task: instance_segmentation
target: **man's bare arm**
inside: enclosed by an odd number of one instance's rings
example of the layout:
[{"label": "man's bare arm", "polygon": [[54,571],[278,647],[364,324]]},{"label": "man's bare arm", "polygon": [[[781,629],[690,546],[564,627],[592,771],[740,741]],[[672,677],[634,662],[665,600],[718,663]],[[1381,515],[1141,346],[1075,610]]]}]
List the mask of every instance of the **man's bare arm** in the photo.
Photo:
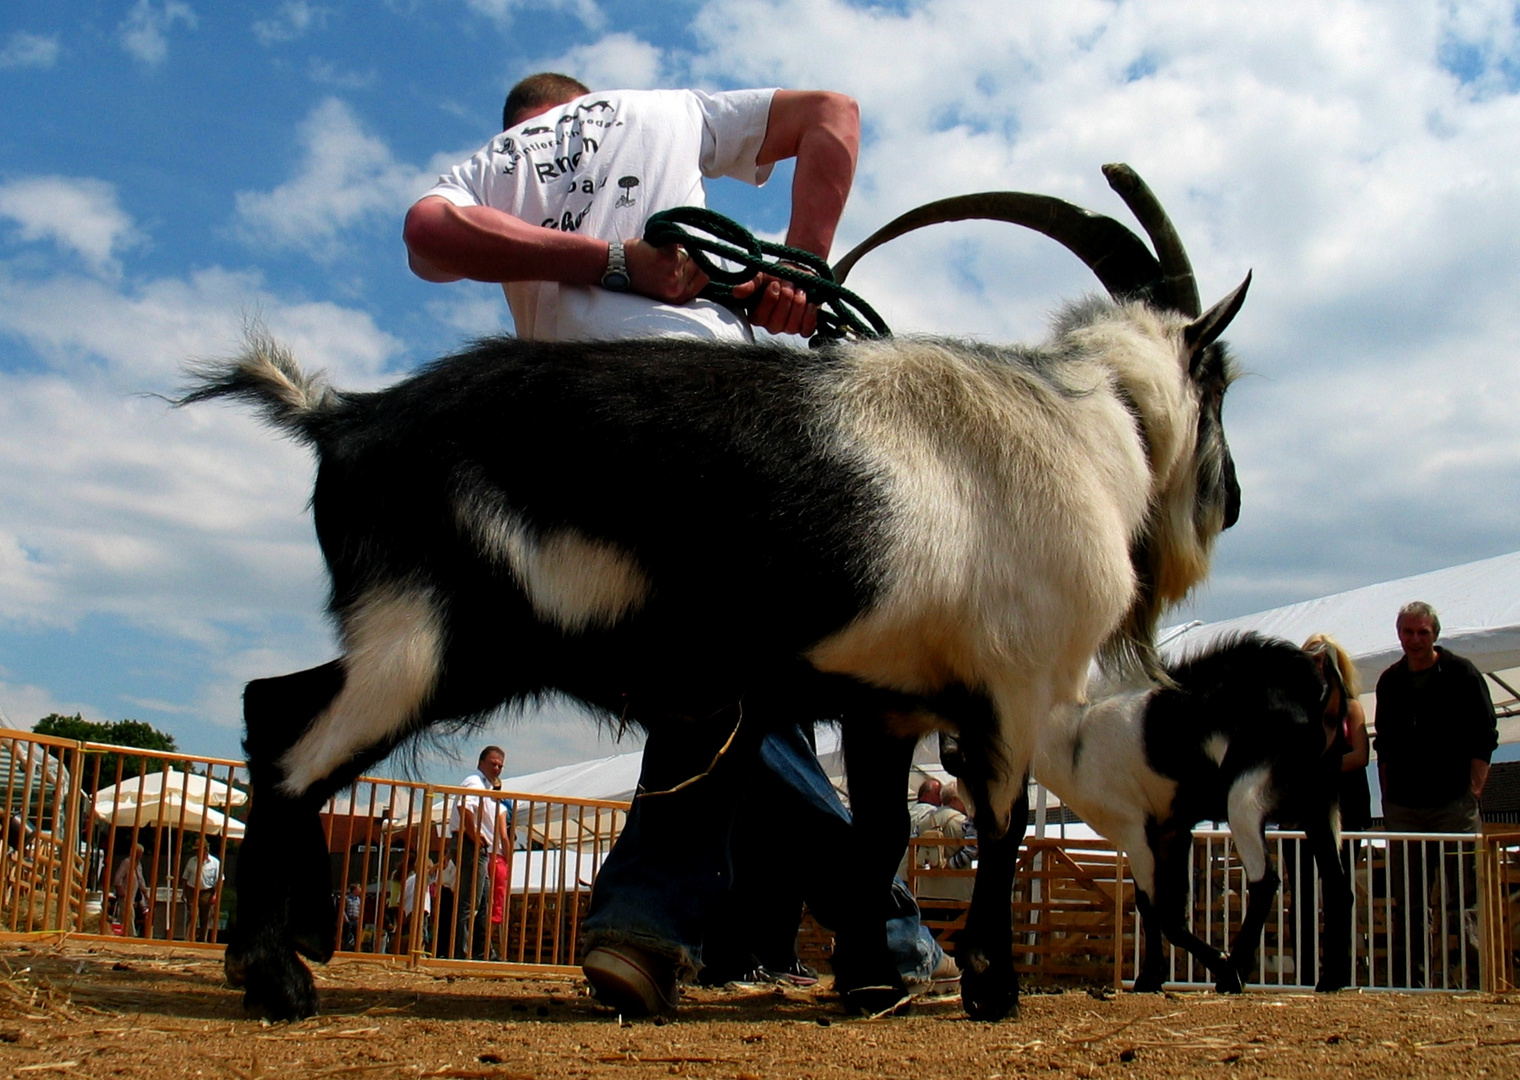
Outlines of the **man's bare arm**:
[{"label": "man's bare arm", "polygon": [[[772,98],[766,135],[756,160],[762,166],[786,158],[796,158],[792,189],[792,208],[786,244],[827,258],[853,182],[860,141],[858,104],[851,98],[834,92],[778,90]],[[807,305],[804,292],[787,282],[763,275],[734,289],[740,299],[764,290],[752,316],[753,323],[773,333],[813,333],[816,310]]]},{"label": "man's bare arm", "polygon": [[[521,281],[551,281],[574,285],[598,285],[608,265],[608,244],[605,240],[533,225],[500,210],[483,206],[459,206],[439,196],[425,196],[409,209],[403,232],[412,271],[425,280],[439,283],[465,279],[494,283]],[[634,237],[624,240],[632,291],[671,303],[682,303],[696,296],[709,281],[677,245],[655,248]]]},{"label": "man's bare arm", "polygon": [[1470,785],[1472,793],[1476,797],[1480,798],[1490,771],[1489,763],[1481,759],[1473,758],[1471,762],[1470,771]]}]

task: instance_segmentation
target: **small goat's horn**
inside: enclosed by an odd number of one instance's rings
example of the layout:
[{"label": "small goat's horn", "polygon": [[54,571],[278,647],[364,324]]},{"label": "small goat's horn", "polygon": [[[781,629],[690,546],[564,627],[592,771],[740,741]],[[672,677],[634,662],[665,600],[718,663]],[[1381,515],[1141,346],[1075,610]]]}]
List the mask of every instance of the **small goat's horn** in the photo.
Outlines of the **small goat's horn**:
[{"label": "small goat's horn", "polygon": [[987,192],[946,198],[906,212],[871,235],[839,260],[832,269],[841,283],[858,260],[875,248],[903,234],[928,225],[961,220],[999,220],[1036,230],[1054,239],[1083,260],[1114,298],[1140,298],[1155,303],[1166,300],[1162,268],[1141,239],[1121,223],[1051,196],[1019,192]]},{"label": "small goat's horn", "polygon": [[1148,186],[1130,166],[1120,163],[1102,165],[1102,170],[1112,189],[1119,194],[1147,232],[1155,248],[1165,282],[1165,293],[1161,299],[1170,307],[1193,319],[1198,318],[1202,311],[1200,294],[1189,259],[1181,240],[1164,208]]}]

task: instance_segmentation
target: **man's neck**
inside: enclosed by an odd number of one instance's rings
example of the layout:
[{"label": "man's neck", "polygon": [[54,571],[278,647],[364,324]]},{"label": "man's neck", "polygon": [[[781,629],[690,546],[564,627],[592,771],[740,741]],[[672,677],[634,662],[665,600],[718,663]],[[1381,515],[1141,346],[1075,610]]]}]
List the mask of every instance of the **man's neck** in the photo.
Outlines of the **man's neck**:
[{"label": "man's neck", "polygon": [[1436,650],[1432,650],[1428,657],[1417,658],[1406,655],[1406,662],[1410,672],[1419,672],[1431,669],[1438,663],[1440,653]]}]

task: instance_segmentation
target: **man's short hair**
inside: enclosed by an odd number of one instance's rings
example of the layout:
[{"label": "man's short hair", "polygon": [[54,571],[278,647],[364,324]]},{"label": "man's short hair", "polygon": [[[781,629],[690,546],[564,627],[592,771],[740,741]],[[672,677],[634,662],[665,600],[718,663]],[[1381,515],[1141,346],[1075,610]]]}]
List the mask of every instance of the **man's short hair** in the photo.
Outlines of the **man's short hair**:
[{"label": "man's short hair", "polygon": [[504,761],[506,756],[503,748],[493,745],[489,745],[481,751],[476,764],[483,764],[488,756],[493,753],[501,755]]},{"label": "man's short hair", "polygon": [[1439,617],[1435,609],[1428,603],[1421,601],[1413,601],[1400,608],[1396,622],[1407,616],[1429,619],[1436,636],[1438,639],[1441,629],[1441,625]]},{"label": "man's short hair", "polygon": [[579,81],[566,75],[550,72],[542,72],[524,78],[511,88],[505,100],[502,117],[502,129],[506,130],[519,122],[525,111],[530,115],[551,106],[557,105],[591,92],[589,88]]},{"label": "man's short hair", "polygon": [[920,802],[925,802],[939,799],[941,795],[941,784],[937,779],[930,777],[922,782],[918,788],[917,797]]}]

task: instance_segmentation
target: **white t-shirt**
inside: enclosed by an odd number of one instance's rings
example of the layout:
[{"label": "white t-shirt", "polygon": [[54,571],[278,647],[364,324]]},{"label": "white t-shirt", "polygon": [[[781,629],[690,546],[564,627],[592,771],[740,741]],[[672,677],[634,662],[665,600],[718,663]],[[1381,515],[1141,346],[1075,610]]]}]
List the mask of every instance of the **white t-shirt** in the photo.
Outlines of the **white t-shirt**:
[{"label": "white t-shirt", "polygon": [[[704,178],[728,176],[759,186],[769,177],[772,167],[755,164],[766,132],[773,89],[706,93],[690,90],[616,91],[589,94],[507,130],[445,176],[429,192],[461,206],[480,205],[494,207],[530,223],[610,240],[640,238],[652,213],[680,206],[705,206]],[[503,285],[521,339],[578,340],[665,336],[752,340],[747,321],[720,305],[701,299],[677,307],[632,294],[547,282],[510,282]]]},{"label": "white t-shirt", "polygon": [[[418,874],[414,871],[407,876],[403,889],[401,905],[403,915],[410,916],[415,904],[415,897],[418,885]],[[431,914],[432,909],[430,892],[424,886],[423,893],[423,910],[425,914]]]},{"label": "white t-shirt", "polygon": [[214,855],[207,851],[202,862],[193,856],[186,861],[182,874],[182,883],[188,887],[206,890],[214,889],[220,879],[220,860]]},{"label": "white t-shirt", "polygon": [[[469,809],[475,820],[478,831],[483,839],[482,847],[489,849],[494,845],[496,822],[499,814],[506,813],[510,824],[511,803],[505,800],[480,796],[461,796],[450,815],[450,833],[457,833],[460,827],[460,808]],[[490,791],[498,790],[478,769],[462,781],[461,787]]]}]

